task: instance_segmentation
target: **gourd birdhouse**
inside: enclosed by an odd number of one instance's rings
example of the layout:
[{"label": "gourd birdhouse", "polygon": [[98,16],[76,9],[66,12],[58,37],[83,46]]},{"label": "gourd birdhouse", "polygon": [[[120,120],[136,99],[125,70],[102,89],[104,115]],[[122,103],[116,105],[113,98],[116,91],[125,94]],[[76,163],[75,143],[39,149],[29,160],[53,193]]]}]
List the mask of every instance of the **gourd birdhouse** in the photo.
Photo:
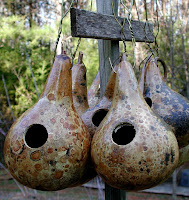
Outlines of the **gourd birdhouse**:
[{"label": "gourd birdhouse", "polygon": [[65,55],[58,55],[55,59],[55,61],[48,78],[44,89],[39,99],[35,105],[27,111],[13,124],[6,137],[4,148],[4,154],[6,166],[15,179],[24,185],[35,189],[44,190],[58,190],[78,185],[80,184],[80,179],[83,178],[88,161],[90,145],[90,137],[84,124],[73,106],[72,91],[71,63],[69,56]]},{"label": "gourd birdhouse", "polygon": [[130,63],[126,59],[126,55],[123,54],[121,63],[119,64],[117,72],[113,99],[111,108],[94,135],[91,146],[91,155],[97,172],[107,184],[113,187],[129,191],[134,191],[146,189],[155,186],[168,178],[173,172],[177,165],[179,157],[179,150],[176,138],[170,127],[153,113],[141,95],[133,69]]},{"label": "gourd birdhouse", "polygon": [[175,134],[178,141],[179,147],[180,148],[187,146],[189,143],[189,102],[186,98],[169,88],[163,80],[160,73],[157,63],[159,60],[163,65],[166,70],[166,64],[159,58],[153,58],[148,61],[144,66],[140,78],[139,82],[141,89],[143,86],[143,93],[144,97],[155,114],[162,118],[165,122],[171,126]]}]

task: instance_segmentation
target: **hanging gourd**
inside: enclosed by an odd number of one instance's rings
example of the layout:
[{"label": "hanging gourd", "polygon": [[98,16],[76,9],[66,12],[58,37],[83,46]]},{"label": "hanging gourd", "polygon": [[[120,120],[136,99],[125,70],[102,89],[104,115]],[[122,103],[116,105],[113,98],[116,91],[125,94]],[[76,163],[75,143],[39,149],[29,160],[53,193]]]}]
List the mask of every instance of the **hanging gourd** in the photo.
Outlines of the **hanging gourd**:
[{"label": "hanging gourd", "polygon": [[25,186],[41,190],[58,190],[80,184],[80,179],[85,172],[90,146],[90,137],[84,124],[73,106],[72,91],[71,63],[69,58],[66,54],[57,56],[48,78],[44,89],[37,103],[32,108],[27,111],[13,124],[6,137],[4,148],[4,155],[6,166],[14,178]]},{"label": "hanging gourd", "polygon": [[[85,66],[83,63],[83,53],[81,52],[79,52],[78,61],[72,68],[72,88],[73,104],[76,110],[80,117],[89,107],[87,97],[87,88],[86,71],[87,71]],[[91,159],[90,154],[87,161],[87,163],[86,168],[83,175],[80,179],[80,183],[83,184],[87,182],[93,178],[97,175],[92,162],[91,163]]]},{"label": "hanging gourd", "polygon": [[104,96],[102,98],[98,104],[93,107],[88,109],[81,117],[85,125],[86,125],[91,136],[93,136],[97,128],[108,112],[111,106],[114,90],[115,80],[116,74],[114,71],[116,68],[117,70],[117,64],[114,68],[114,70],[112,71],[108,82],[106,88]]},{"label": "hanging gourd", "polygon": [[93,107],[99,102],[100,98],[100,73],[99,70],[93,82],[92,83],[90,88],[89,89],[87,94],[89,106],[90,108]]},{"label": "hanging gourd", "polygon": [[113,187],[130,191],[143,190],[155,186],[168,178],[177,166],[179,155],[179,151],[177,141],[175,136],[168,125],[154,114],[144,100],[140,92],[134,72],[130,63],[126,61],[126,54],[123,54],[121,63],[120,63],[118,68],[114,91],[114,95],[111,107],[108,113],[94,135],[91,146],[91,155],[97,172],[107,184]]},{"label": "hanging gourd", "polygon": [[76,110],[80,117],[89,107],[87,97],[87,89],[86,72],[86,68],[84,64],[83,63],[83,53],[81,52],[79,52],[78,61],[78,63],[73,66],[72,69],[72,87],[73,103]]},{"label": "hanging gourd", "polygon": [[179,161],[177,167],[178,168],[179,167],[188,161],[189,161],[189,145],[188,145],[184,147],[179,149]]},{"label": "hanging gourd", "polygon": [[[164,121],[172,127],[178,141],[179,149],[189,144],[189,102],[186,98],[169,88],[163,80],[160,73],[157,63],[159,61],[161,62],[164,68],[165,72],[166,72],[166,66],[164,62],[159,58],[151,59],[144,65],[142,70],[139,82],[140,87],[144,91],[143,94],[146,100],[154,113],[161,117]],[[164,78],[166,77],[166,73]]]}]

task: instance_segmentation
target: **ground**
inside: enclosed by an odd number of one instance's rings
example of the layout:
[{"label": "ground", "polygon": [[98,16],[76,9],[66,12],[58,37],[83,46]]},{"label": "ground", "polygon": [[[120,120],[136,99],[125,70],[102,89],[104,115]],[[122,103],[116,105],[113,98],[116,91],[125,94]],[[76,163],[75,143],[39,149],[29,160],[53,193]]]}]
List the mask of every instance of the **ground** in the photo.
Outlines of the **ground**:
[{"label": "ground", "polygon": [[[0,170],[0,200],[104,200],[104,191],[99,191],[98,189],[94,189],[83,187],[79,187],[71,188],[63,190],[56,192],[43,192],[30,189],[25,187],[25,188],[20,185],[18,186],[15,182],[5,170]],[[127,200],[163,200],[161,199],[171,200],[173,196],[169,195],[158,194],[144,193],[138,192],[132,193],[134,192],[128,192],[127,195]],[[184,200],[188,199],[189,200],[189,197],[178,196],[176,200]]]}]

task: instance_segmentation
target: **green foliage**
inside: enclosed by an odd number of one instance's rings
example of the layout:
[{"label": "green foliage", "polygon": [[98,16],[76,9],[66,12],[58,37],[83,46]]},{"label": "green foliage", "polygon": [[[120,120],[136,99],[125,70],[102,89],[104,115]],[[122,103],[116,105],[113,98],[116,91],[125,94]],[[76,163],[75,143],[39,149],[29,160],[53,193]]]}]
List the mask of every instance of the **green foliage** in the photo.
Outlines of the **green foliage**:
[{"label": "green foliage", "polygon": [[[41,93],[52,65],[52,59],[53,61],[55,42],[57,37],[59,22],[53,28],[47,25],[41,27],[34,24],[33,23],[32,28],[28,28],[25,24],[26,21],[24,17],[18,16],[11,16],[7,17],[2,17],[0,24],[1,29],[0,30],[0,74],[4,74],[9,95],[15,117],[19,116],[36,102],[38,98],[33,79],[29,65],[31,66],[37,85],[39,93]],[[77,60],[78,52],[81,51],[84,53],[84,62],[87,68],[87,76],[88,86],[90,86],[98,70],[98,48],[97,40],[89,39],[82,39],[74,61],[74,64]],[[70,38],[70,21],[68,16],[63,21],[63,43],[68,54],[71,57],[76,48],[78,39],[76,38]],[[9,108],[7,104],[6,99],[1,97],[2,104],[7,106],[7,110],[5,112],[10,114]],[[0,84],[1,88],[5,88],[1,79],[0,80]],[[2,90],[2,96],[6,97],[4,89]]]},{"label": "green foliage", "polygon": [[[171,88],[174,84],[174,90],[180,93],[185,96],[187,96],[186,87],[187,80],[186,79],[186,73],[184,65],[183,54],[183,52],[182,35],[184,39],[185,51],[187,54],[189,51],[189,44],[187,41],[187,39],[189,35],[188,33],[181,33],[181,30],[185,28],[181,26],[182,22],[178,20],[178,21],[175,22],[173,29],[173,38],[174,42],[172,44],[169,37],[168,36],[168,31],[170,35],[172,33],[169,26],[168,29],[163,25],[160,27],[160,31],[158,36],[159,52],[160,56],[165,62],[168,68],[168,83]],[[174,69],[171,68],[171,45],[173,45],[174,49]],[[174,70],[174,74],[172,74],[172,70]]]},{"label": "green foliage", "polygon": [[[74,65],[77,61],[79,51],[82,51],[84,55],[83,56],[83,61],[87,69],[87,82],[88,88],[89,88],[98,71],[99,67],[98,63],[98,41],[94,39],[90,39],[82,38],[74,60]],[[74,53],[77,47],[78,43],[78,38],[71,38],[69,37],[71,34],[70,26],[71,28],[70,19],[70,15],[63,20],[63,24],[62,29],[64,37],[63,36],[64,41],[63,46],[64,44],[64,48],[66,48],[68,54],[70,54],[70,56]],[[66,38],[69,38],[70,41],[66,41]]]},{"label": "green foliage", "polygon": [[[16,117],[18,116],[27,109],[35,103],[37,99],[37,94],[35,90],[34,84],[29,66],[30,63],[34,74],[38,87],[39,92],[41,92],[51,66],[51,63],[53,54],[50,48],[50,44],[55,41],[55,31],[49,26],[40,27],[36,25],[32,26],[32,29],[25,27],[25,21],[24,17],[16,16],[12,16],[8,17],[2,17],[0,24],[1,27],[0,32],[0,73],[4,74],[13,110]],[[0,81],[0,85],[3,87],[2,81]]]}]

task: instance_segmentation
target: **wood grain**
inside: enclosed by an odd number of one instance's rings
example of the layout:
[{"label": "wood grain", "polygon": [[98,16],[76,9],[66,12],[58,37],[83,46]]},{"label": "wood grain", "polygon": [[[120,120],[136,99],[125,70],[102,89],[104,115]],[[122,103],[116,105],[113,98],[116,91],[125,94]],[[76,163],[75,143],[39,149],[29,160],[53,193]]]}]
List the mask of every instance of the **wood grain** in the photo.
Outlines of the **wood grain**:
[{"label": "wood grain", "polygon": [[[99,60],[100,79],[100,88],[101,94],[100,92],[101,97],[103,97],[105,92],[106,86],[108,82],[111,71],[111,67],[110,64],[109,59],[111,59],[112,63],[119,57],[119,41],[116,41],[99,39],[98,42]],[[112,4],[112,0],[98,0],[96,1],[97,5],[97,12],[103,14],[113,15]],[[114,4],[114,7],[116,15],[117,15],[118,7],[118,2],[117,0],[113,0]],[[117,61],[119,62],[119,58]]]},{"label": "wood grain", "polygon": [[[72,8],[71,11],[71,33],[73,37],[91,38],[109,40],[116,40],[121,41],[121,28],[117,21],[115,19],[113,15],[109,15],[100,13],[91,12],[89,11]],[[154,42],[153,29],[153,25],[150,23],[141,22],[133,20],[132,21],[131,23],[134,34],[136,42],[150,42],[150,43]],[[131,41],[132,39],[131,33],[129,28],[129,24],[126,19],[126,22],[123,30],[125,35],[126,35],[126,41]],[[119,23],[123,24],[124,20],[124,18],[118,17],[117,16]]]}]

